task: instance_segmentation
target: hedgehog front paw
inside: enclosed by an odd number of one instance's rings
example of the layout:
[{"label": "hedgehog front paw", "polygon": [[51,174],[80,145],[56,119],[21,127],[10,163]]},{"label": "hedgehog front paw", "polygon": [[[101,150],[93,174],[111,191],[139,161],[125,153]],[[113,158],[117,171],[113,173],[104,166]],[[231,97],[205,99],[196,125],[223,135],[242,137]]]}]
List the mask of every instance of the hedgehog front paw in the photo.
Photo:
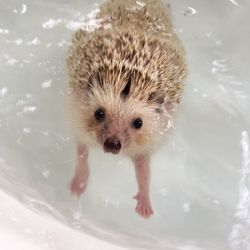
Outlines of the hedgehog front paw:
[{"label": "hedgehog front paw", "polygon": [[87,186],[87,178],[89,177],[82,174],[78,174],[76,173],[71,182],[71,192],[79,197],[85,190]]},{"label": "hedgehog front paw", "polygon": [[141,194],[143,193],[138,193],[137,195],[133,197],[133,198],[137,200],[137,205],[135,209],[135,210],[138,214],[144,218],[149,218],[152,214],[153,216],[153,212],[150,200],[148,196],[149,195]]}]

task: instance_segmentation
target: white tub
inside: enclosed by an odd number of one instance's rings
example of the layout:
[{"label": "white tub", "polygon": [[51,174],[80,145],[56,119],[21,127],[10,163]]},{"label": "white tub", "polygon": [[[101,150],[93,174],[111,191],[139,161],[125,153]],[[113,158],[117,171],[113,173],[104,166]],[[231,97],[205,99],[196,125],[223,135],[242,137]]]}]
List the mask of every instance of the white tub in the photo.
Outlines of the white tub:
[{"label": "white tub", "polygon": [[250,151],[249,147],[250,125],[250,54],[249,50],[250,38],[249,18],[250,12],[250,5],[248,0],[197,1],[193,0],[170,1],[177,31],[181,37],[187,52],[189,75],[182,103],[175,124],[174,134],[169,137],[164,147],[152,158],[152,198],[155,214],[150,220],[143,220],[134,213],[135,201],[131,199],[136,192],[136,185],[132,164],[126,159],[115,158],[97,151],[90,155],[91,177],[87,192],[79,201],[71,197],[68,186],[73,173],[75,157],[75,148],[68,129],[63,107],[64,88],[68,82],[64,67],[64,60],[72,31],[95,6],[93,2],[84,0],[75,1],[19,0],[0,1],[0,203],[0,241],[1,249],[16,249],[97,250],[102,249],[197,250],[250,250]]}]

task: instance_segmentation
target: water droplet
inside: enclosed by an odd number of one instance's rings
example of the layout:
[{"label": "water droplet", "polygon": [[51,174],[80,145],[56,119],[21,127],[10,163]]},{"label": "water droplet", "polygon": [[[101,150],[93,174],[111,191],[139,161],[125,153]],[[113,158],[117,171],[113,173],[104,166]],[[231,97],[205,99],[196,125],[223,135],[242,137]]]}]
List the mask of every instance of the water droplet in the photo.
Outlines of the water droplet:
[{"label": "water droplet", "polygon": [[42,88],[47,88],[51,87],[52,80],[47,80],[45,81],[41,84]]},{"label": "water droplet", "polygon": [[21,45],[23,43],[23,39],[19,38],[15,40],[6,40],[7,43],[13,43],[17,45]]},{"label": "water droplet", "polygon": [[25,96],[29,99],[33,98],[32,97],[32,95],[28,93],[26,93]]},{"label": "water droplet", "polygon": [[14,58],[9,58],[6,63],[6,65],[13,66],[14,64],[18,63],[18,60]]},{"label": "water droplet", "polygon": [[27,41],[27,45],[36,45],[41,44],[41,42],[38,37],[35,37],[34,39],[28,42]]},{"label": "water droplet", "polygon": [[63,20],[61,19],[55,19],[57,20],[50,18],[52,19],[47,20],[46,22],[42,23],[42,27],[45,29],[50,29],[59,24],[63,22]]},{"label": "water droplet", "polygon": [[33,112],[37,110],[37,107],[35,106],[24,106],[23,109],[24,114],[25,113],[29,113]]},{"label": "water droplet", "polygon": [[58,46],[61,47],[62,47],[68,43],[65,42],[67,41],[63,39],[61,42],[58,42]]},{"label": "water droplet", "polygon": [[23,128],[23,134],[30,134],[31,132],[31,128]]},{"label": "water droplet", "polygon": [[6,95],[8,91],[8,89],[7,88],[4,88],[0,89],[0,96],[2,97]]},{"label": "water droplet", "polygon": [[1,29],[0,27],[0,34],[9,34],[9,30],[5,29]]},{"label": "water droplet", "polygon": [[42,175],[46,178],[48,178],[50,174],[50,171],[46,169],[44,171],[43,169]]}]

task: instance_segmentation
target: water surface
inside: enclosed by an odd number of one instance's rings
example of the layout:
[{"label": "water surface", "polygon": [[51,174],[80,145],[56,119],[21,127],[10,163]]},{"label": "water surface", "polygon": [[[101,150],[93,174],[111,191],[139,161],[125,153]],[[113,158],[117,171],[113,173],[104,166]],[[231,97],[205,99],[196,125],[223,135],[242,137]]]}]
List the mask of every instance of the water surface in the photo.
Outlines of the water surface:
[{"label": "water surface", "polygon": [[91,1],[27,0],[20,1],[14,0],[7,1],[0,0],[0,180],[1,189],[28,207],[43,215],[50,215],[60,222],[83,233],[88,233],[131,249],[177,250],[250,250],[250,244],[250,164],[249,136],[250,132],[250,56],[249,52],[250,36],[249,20],[250,4],[245,0],[200,1],[196,0],[167,1],[171,4],[173,18],[176,29],[186,49],[189,73],[181,106],[175,122],[174,134],[168,137],[165,146],[152,158],[152,198],[155,214],[150,220],[143,220],[134,213],[135,201],[131,199],[136,192],[136,184],[132,163],[127,159],[106,155],[97,150],[90,155],[91,176],[87,192],[79,201],[71,197],[68,187],[74,170],[75,154],[74,142],[67,125],[67,119],[64,113],[64,102],[65,88],[68,79],[65,69],[65,59],[72,32],[83,23],[84,19],[97,5]]}]

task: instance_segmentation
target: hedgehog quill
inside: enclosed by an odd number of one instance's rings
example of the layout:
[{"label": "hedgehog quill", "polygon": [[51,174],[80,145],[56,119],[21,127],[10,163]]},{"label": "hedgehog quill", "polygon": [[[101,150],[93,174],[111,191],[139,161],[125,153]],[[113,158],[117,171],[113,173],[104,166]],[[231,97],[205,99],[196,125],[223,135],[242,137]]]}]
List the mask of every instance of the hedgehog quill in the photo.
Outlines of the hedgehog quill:
[{"label": "hedgehog quill", "polygon": [[138,191],[134,198],[137,202],[135,211],[144,218],[150,217],[153,213],[150,197],[150,156],[163,144],[172,121],[172,112],[180,101],[185,77],[187,72],[184,57],[184,51],[180,42],[172,27],[169,8],[159,0],[109,0],[104,3],[96,14],[97,27],[91,30],[82,28],[74,33],[67,60],[69,75],[69,102],[73,132],[75,136],[77,145],[77,161],[74,176],[71,183],[71,191],[79,196],[85,191],[89,174],[88,159],[88,152],[96,145],[101,146],[106,153],[120,154],[130,157],[134,165],[138,187]]}]

